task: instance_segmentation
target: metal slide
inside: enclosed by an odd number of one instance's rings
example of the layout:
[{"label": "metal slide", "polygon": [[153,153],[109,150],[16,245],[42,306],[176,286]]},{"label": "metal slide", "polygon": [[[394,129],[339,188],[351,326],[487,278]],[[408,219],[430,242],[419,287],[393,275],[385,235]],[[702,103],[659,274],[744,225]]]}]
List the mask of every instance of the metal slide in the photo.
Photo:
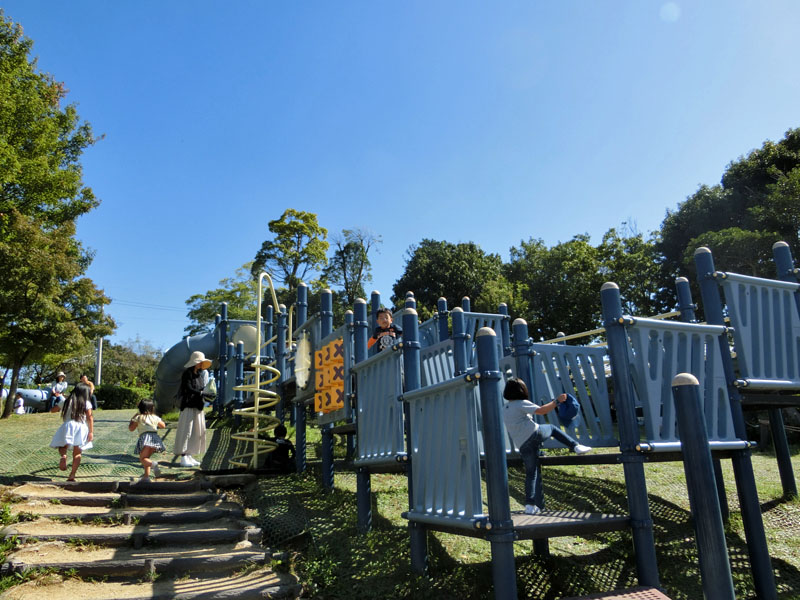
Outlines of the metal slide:
[{"label": "metal slide", "polygon": [[169,349],[160,361],[155,374],[156,380],[154,398],[161,412],[167,412],[177,407],[177,393],[180,386],[181,377],[191,353],[195,351],[201,351],[210,360],[215,360],[219,357],[220,337],[220,328],[218,327],[211,332],[194,336],[188,336]]}]

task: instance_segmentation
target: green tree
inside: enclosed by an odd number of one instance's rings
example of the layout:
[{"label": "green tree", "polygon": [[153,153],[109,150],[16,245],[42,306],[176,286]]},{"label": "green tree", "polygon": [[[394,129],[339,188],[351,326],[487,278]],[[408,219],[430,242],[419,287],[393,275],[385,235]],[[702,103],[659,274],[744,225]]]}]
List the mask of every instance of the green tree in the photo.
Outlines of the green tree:
[{"label": "green tree", "polygon": [[[702,186],[674,211],[669,211],[661,225],[660,238],[657,248],[662,256],[661,287],[665,293],[675,276],[694,274],[693,253],[701,241],[725,244],[722,248],[711,247],[717,257],[721,251],[726,254],[724,261],[714,260],[718,267],[723,270],[770,277],[774,277],[770,248],[775,241],[784,240],[789,244],[796,258],[800,253],[800,129],[788,130],[783,139],[776,143],[768,141],[760,148],[729,164],[722,176],[720,186]],[[753,245],[736,248],[741,243]]]},{"label": "green tree", "polygon": [[528,312],[519,314],[527,320],[531,337],[535,339],[551,339],[560,331],[570,334],[597,328],[600,320],[599,291],[604,279],[601,273],[601,257],[599,251],[590,244],[589,236],[585,234],[576,236],[571,240],[548,249],[541,239],[532,239],[510,249],[510,262],[505,268],[507,280],[527,288]]},{"label": "green tree", "polygon": [[33,41],[23,36],[21,27],[6,18],[0,9],[0,126],[0,213],[8,213],[14,207],[23,214],[35,217],[43,227],[50,228],[69,222],[97,206],[98,202],[91,189],[83,185],[79,159],[83,151],[97,141],[88,123],[80,121],[74,105],[60,106],[67,92],[62,83],[56,82],[51,75],[37,72],[35,60],[30,58]]},{"label": "green tree", "polygon": [[382,242],[381,237],[361,228],[352,230],[343,230],[341,236],[333,237],[334,247],[333,255],[328,259],[328,265],[323,271],[323,280],[331,284],[342,288],[339,298],[341,304],[347,309],[351,309],[357,297],[366,298],[364,284],[372,280],[369,252]]},{"label": "green tree", "polygon": [[498,254],[487,254],[474,242],[454,244],[450,242],[424,239],[417,245],[413,245],[408,249],[405,270],[402,276],[394,283],[392,301],[396,307],[401,307],[404,302],[406,291],[414,291],[418,311],[422,319],[428,318],[435,311],[438,299],[444,296],[448,301],[449,306],[460,306],[463,297],[468,296],[474,302],[479,299],[488,282],[500,278],[503,262]]},{"label": "green tree", "polygon": [[[669,311],[676,304],[675,295],[659,295],[659,280],[660,268],[658,262],[659,256],[656,247],[656,237],[645,240],[643,234],[632,232],[627,236],[622,235],[613,227],[604,235],[601,243],[598,247],[599,272],[606,281],[613,281],[619,286],[625,312],[632,315],[652,316]],[[599,288],[594,291],[599,303]]]},{"label": "green tree", "polygon": [[316,214],[287,208],[279,219],[268,222],[269,231],[276,236],[271,240],[264,241],[260,250],[256,253],[251,269],[252,276],[257,279],[261,270],[267,270],[276,282],[285,284],[291,295],[296,290],[299,283],[305,280],[306,275],[324,267],[327,261],[326,256],[329,244],[326,240],[328,230],[318,225]]},{"label": "green tree", "polygon": [[257,282],[249,274],[253,264],[247,263],[235,271],[235,277],[222,279],[219,283],[220,287],[201,294],[195,294],[185,301],[188,308],[187,317],[191,320],[185,329],[188,335],[196,335],[213,329],[215,317],[220,312],[220,306],[225,301],[228,305],[227,310],[229,319],[255,320],[257,313],[257,299],[258,287]]},{"label": "green tree", "polygon": [[[82,277],[91,259],[74,239],[74,225],[71,221],[44,232],[35,220],[12,208],[0,221],[0,264],[4,265],[4,286],[0,294],[0,361],[11,368],[10,394],[15,393],[20,371],[25,364],[38,361],[47,354],[67,355],[96,337],[110,334],[114,327],[113,319],[103,314],[103,306],[111,302],[88,278]],[[3,417],[10,415],[10,404],[6,404]]]}]

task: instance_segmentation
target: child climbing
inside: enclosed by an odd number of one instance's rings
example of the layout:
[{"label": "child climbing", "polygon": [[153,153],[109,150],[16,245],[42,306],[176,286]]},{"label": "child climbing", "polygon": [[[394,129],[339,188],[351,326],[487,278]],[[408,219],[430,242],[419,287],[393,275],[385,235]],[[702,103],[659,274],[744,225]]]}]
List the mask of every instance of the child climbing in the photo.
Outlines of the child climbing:
[{"label": "child climbing", "polygon": [[374,331],[373,335],[368,342],[368,348],[371,348],[374,344],[378,343],[378,352],[395,344],[398,337],[402,336],[402,330],[394,324],[390,308],[381,308],[376,313],[377,326]]},{"label": "child climbing", "polygon": [[542,443],[551,437],[565,445],[577,454],[584,454],[591,451],[590,447],[582,445],[560,430],[548,424],[539,424],[533,420],[532,414],[543,415],[555,409],[557,405],[567,400],[567,394],[562,394],[556,399],[542,406],[530,402],[527,386],[523,380],[512,377],[506,383],[503,395],[508,402],[504,408],[503,418],[506,429],[512,440],[519,450],[525,469],[525,491],[526,499],[525,514],[535,514],[541,511],[543,496],[541,485],[541,468],[539,462],[539,450]]},{"label": "child climbing", "polygon": [[133,416],[129,424],[129,431],[136,430],[139,435],[134,451],[139,457],[144,470],[144,474],[140,481],[145,483],[151,481],[150,474],[152,468],[154,478],[160,476],[160,469],[157,462],[150,457],[155,453],[166,451],[162,440],[156,430],[166,428],[165,422],[155,414],[155,406],[153,400],[143,399],[138,404],[139,413]]},{"label": "child climbing", "polygon": [[57,449],[60,455],[59,469],[63,471],[67,470],[67,450],[72,446],[73,454],[71,471],[66,481],[75,481],[76,474],[82,458],[82,451],[93,447],[93,419],[91,405],[91,388],[86,384],[78,383],[61,407],[62,424],[55,433],[49,446]]}]

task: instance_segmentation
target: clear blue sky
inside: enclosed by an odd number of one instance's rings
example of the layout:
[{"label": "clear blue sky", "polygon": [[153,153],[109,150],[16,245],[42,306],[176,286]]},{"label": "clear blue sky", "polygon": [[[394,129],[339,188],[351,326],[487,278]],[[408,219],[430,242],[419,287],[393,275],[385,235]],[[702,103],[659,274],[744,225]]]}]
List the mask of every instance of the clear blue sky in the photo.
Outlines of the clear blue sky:
[{"label": "clear blue sky", "polygon": [[799,35],[800,1],[698,0],[691,1],[627,0],[498,2],[300,2],[171,0],[103,1],[3,0],[2,6],[33,40],[39,68],[64,81],[79,112],[105,138],[83,155],[84,179],[103,203],[79,221],[79,235],[97,254],[88,274],[114,301],[107,310],[120,324],[114,342],[140,337],[165,350],[181,339],[186,324],[184,300],[214,287],[252,257],[269,234],[266,224],[289,207],[314,212],[331,234],[352,227],[368,228],[384,239],[369,288],[388,295],[404,269],[406,248],[424,238],[475,242],[508,260],[508,248],[532,237],[552,245],[587,232],[596,244],[606,230],[628,221],[644,233],[658,228],[665,214],[704,184],[716,185],[727,163],[800,125]]}]

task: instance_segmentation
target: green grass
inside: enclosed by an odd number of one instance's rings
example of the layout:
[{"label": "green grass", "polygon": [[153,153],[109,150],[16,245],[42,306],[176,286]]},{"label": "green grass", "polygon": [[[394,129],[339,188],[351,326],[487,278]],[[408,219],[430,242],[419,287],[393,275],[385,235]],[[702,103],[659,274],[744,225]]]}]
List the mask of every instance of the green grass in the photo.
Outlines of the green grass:
[{"label": "green grass", "polygon": [[[493,596],[490,544],[484,540],[435,532],[429,534],[429,572],[424,578],[410,570],[408,522],[400,516],[408,505],[405,476],[390,474],[373,475],[373,531],[359,536],[356,525],[355,473],[338,470],[333,491],[326,493],[321,487],[318,461],[311,460],[306,474],[259,480],[248,492],[248,502],[258,510],[266,546],[289,551],[291,568],[304,585],[307,596],[321,598],[484,598]],[[517,584],[519,597],[551,599],[637,586],[630,532],[617,532],[580,538],[568,537],[550,539],[551,557],[533,555],[531,541],[515,542]],[[682,463],[658,463],[645,466],[662,588],[670,598],[685,600],[702,598],[695,534],[691,522]],[[762,452],[752,457],[779,597],[783,600],[800,598],[800,500],[783,501],[774,456]],[[627,513],[626,494],[622,468],[614,464],[545,468],[544,482],[548,508],[618,513]],[[755,597],[730,461],[723,461],[731,518],[725,527],[737,599]],[[508,480],[513,511],[522,508],[524,473],[511,467]],[[309,429],[309,456],[320,455],[318,430]],[[800,473],[798,453],[794,450],[795,472]],[[344,446],[336,445],[336,455],[343,458]]]}]

